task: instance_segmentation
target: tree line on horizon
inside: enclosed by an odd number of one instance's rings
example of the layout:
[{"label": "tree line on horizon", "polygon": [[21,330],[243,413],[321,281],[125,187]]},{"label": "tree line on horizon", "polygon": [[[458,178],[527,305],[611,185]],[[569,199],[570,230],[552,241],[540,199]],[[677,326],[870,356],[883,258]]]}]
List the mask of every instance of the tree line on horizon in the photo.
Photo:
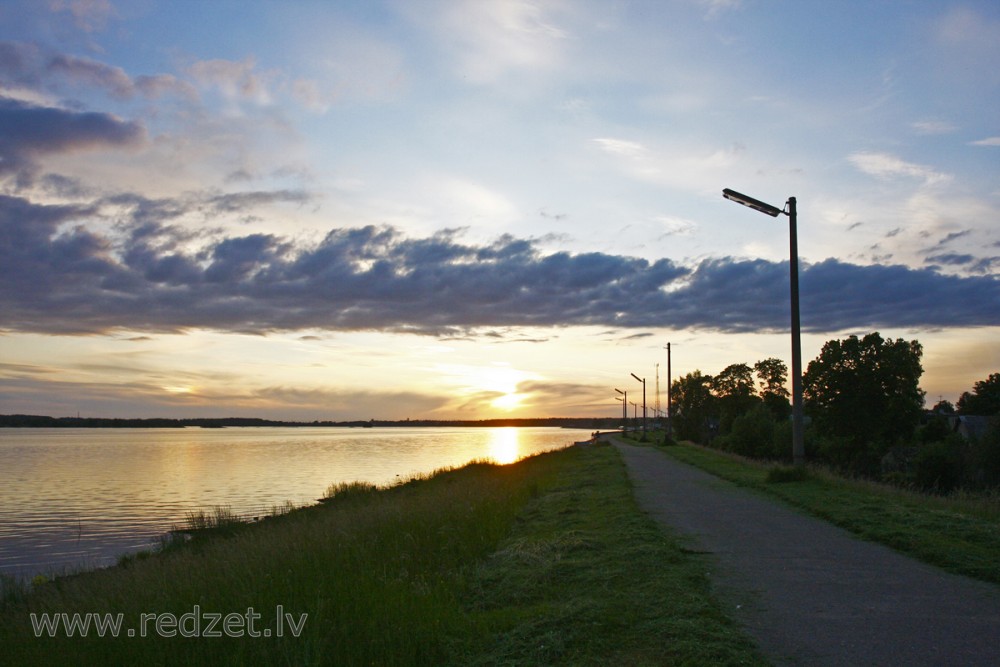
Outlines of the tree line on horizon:
[{"label": "tree line on horizon", "polygon": [[220,418],[113,418],[91,417],[56,417],[41,415],[12,414],[0,416],[0,428],[184,428],[189,427],[212,428],[245,427],[335,427],[339,428],[382,427],[550,427],[586,429],[611,429],[621,421],[617,418],[581,417],[501,418],[474,420],[411,419],[399,420],[301,421],[288,421],[238,417]]},{"label": "tree line on horizon", "polygon": [[[924,410],[925,392],[920,389],[922,346],[917,340],[885,339],[877,332],[826,342],[817,358],[809,363],[803,375],[806,459],[828,465],[847,473],[937,492],[947,492],[957,488],[1000,487],[1000,373],[993,373],[962,394],[956,405],[941,400],[930,410]],[[696,370],[671,383],[671,423],[676,439],[691,440],[753,458],[780,461],[791,461],[792,428],[786,364],[770,357],[752,364],[731,364],[713,377]],[[960,418],[990,419],[984,431],[970,438],[956,432]]]}]

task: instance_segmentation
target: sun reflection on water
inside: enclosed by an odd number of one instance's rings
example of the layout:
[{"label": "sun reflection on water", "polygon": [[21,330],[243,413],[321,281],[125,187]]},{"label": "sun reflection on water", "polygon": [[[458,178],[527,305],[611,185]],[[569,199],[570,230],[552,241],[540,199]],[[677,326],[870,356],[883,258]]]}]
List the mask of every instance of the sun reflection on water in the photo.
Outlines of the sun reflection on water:
[{"label": "sun reflection on water", "polygon": [[504,427],[502,428],[491,429],[491,439],[488,444],[488,458],[499,464],[504,465],[512,463],[516,461],[520,458],[520,448],[518,427]]}]

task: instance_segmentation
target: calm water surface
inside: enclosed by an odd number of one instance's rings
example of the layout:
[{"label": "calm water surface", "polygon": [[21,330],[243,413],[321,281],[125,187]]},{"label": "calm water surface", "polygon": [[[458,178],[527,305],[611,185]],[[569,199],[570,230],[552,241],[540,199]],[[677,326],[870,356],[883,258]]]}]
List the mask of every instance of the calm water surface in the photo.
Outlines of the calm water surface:
[{"label": "calm water surface", "polygon": [[285,503],[310,504],[320,498],[331,483],[359,480],[382,484],[487,457],[502,464],[542,451],[560,448],[589,437],[589,431],[552,428],[394,428],[354,429],[301,427],[297,428],[149,429],[0,429],[0,572],[22,577],[108,565],[124,553],[148,548],[173,527],[183,524],[188,513],[228,505],[237,514],[251,516],[266,514],[271,507]]}]

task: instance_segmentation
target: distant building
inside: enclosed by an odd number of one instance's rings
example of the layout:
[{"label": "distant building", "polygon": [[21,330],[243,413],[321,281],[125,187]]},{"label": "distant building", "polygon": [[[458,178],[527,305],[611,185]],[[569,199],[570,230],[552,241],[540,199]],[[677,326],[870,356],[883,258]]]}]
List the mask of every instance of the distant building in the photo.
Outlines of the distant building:
[{"label": "distant building", "polygon": [[979,440],[985,435],[990,426],[993,417],[983,416],[959,415],[955,417],[955,423],[953,430],[967,440]]}]

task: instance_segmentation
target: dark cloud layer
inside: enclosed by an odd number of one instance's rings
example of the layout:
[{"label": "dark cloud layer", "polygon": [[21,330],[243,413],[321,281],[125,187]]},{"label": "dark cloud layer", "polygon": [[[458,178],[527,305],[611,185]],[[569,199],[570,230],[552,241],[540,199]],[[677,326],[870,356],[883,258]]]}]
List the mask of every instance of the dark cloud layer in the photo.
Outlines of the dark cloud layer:
[{"label": "dark cloud layer", "polygon": [[136,145],[144,141],[146,135],[144,127],[137,122],[125,121],[111,114],[94,112],[82,112],[34,105],[0,96],[0,175],[7,173],[18,173],[23,176],[32,172],[35,158],[48,153],[63,153],[102,146],[123,146]]},{"label": "dark cloud layer", "polygon": [[[408,331],[446,336],[483,327],[592,325],[639,328],[664,327],[736,332],[784,330],[788,327],[788,264],[723,257],[687,266],[666,259],[655,262],[601,253],[542,253],[533,241],[504,236],[487,245],[465,245],[449,230],[427,238],[408,238],[395,229],[371,227],[332,230],[319,244],[299,245],[270,234],[197,238],[169,222],[195,204],[176,201],[152,201],[132,196],[110,202],[119,207],[127,200],[130,212],[113,232],[99,233],[86,225],[107,201],[85,206],[43,206],[18,197],[0,197],[0,329],[77,334],[122,329],[151,332],[202,328],[246,332],[311,329]],[[1000,325],[1000,282],[993,276],[960,277],[900,266],[861,266],[830,259],[801,269],[803,329],[824,333],[855,328]],[[197,206],[213,205],[224,209],[274,200],[300,201],[297,193],[251,193],[238,198],[205,197]]]}]

